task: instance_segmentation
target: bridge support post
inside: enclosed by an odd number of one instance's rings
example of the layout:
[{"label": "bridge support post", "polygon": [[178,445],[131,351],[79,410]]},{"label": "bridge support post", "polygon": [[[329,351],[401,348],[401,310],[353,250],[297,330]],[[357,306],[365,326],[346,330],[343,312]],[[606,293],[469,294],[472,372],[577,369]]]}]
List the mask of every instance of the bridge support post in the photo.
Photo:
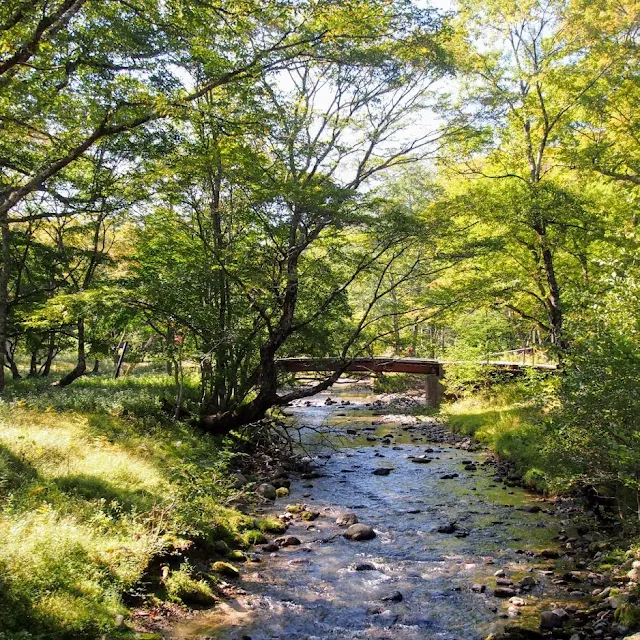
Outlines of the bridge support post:
[{"label": "bridge support post", "polygon": [[443,387],[441,381],[441,374],[429,374],[426,376],[425,389],[425,403],[427,407],[434,408],[439,408],[443,397]]}]

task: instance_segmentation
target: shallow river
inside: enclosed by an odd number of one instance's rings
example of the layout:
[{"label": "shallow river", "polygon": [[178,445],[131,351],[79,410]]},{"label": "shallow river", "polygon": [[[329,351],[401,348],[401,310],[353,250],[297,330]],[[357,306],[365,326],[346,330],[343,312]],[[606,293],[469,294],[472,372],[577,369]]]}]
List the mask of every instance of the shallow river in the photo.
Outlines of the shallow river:
[{"label": "shallow river", "polygon": [[[291,410],[293,423],[306,426],[302,436],[323,477],[292,482],[290,495],[264,511],[283,514],[286,504],[304,503],[322,515],[312,523],[295,520],[286,532],[299,538],[303,544],[262,556],[262,562],[242,564],[239,585],[247,594],[179,625],[172,632],[171,638],[273,639],[369,638],[467,640],[482,638],[507,623],[536,627],[539,608],[553,601],[567,605],[581,600],[564,585],[557,584],[557,574],[572,568],[561,560],[544,560],[536,552],[558,549],[557,532],[566,526],[554,512],[554,505],[522,490],[495,481],[492,466],[478,466],[477,471],[465,471],[463,461],[483,462],[485,454],[460,450],[451,445],[431,444],[421,432],[428,423],[391,415],[394,411],[368,406],[376,397],[332,392],[333,399],[351,401],[349,406],[323,404],[328,394],[313,397],[311,406],[298,405]],[[495,572],[502,569],[513,583],[529,575],[537,585],[519,596],[526,602],[522,607],[491,595],[496,585]],[[344,512],[355,512],[360,522],[373,526],[378,536],[371,541],[346,541],[334,519]],[[438,527],[455,521],[466,537],[436,532]],[[415,464],[408,456],[423,456],[428,449],[429,464]],[[393,468],[387,477],[372,474],[379,467]],[[373,564],[375,570],[355,571],[355,566],[364,563]],[[401,601],[382,600],[396,591],[403,595]],[[530,514],[522,507],[538,505],[542,511]],[[391,433],[392,444],[382,444],[380,437]],[[486,592],[477,592],[477,585],[486,585]],[[443,475],[456,473],[459,477],[442,479]]]}]

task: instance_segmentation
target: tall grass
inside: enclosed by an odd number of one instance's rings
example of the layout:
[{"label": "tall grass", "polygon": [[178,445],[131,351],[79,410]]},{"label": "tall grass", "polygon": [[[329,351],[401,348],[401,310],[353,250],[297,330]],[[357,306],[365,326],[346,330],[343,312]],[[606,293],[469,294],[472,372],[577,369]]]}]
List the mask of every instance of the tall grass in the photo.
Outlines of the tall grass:
[{"label": "tall grass", "polygon": [[[54,389],[41,380],[18,381],[9,387],[0,411],[0,638],[94,638],[108,632],[110,638],[128,634],[126,629],[115,630],[116,615],[127,615],[122,596],[141,579],[153,558],[188,538],[212,542],[221,538],[233,539],[244,518],[223,505],[228,491],[228,467],[232,454],[224,442],[197,433],[192,426],[169,419],[162,406],[176,396],[167,376],[149,375],[115,380],[101,376],[82,378],[66,389]],[[193,386],[186,395],[198,393]]]}]

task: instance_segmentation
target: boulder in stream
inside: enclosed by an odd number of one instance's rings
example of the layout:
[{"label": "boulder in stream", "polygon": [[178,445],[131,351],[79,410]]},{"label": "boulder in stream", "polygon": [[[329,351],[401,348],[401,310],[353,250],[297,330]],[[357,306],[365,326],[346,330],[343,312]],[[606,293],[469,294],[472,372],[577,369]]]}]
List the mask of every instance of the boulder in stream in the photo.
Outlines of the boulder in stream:
[{"label": "boulder in stream", "polygon": [[339,516],[336,520],[336,525],[343,527],[349,527],[353,525],[358,523],[358,519],[355,513],[349,512]]},{"label": "boulder in stream", "polygon": [[287,535],[274,540],[274,543],[280,547],[298,546],[302,543],[297,537],[291,535]]},{"label": "boulder in stream", "polygon": [[383,468],[378,468],[373,471],[373,475],[382,476],[387,476],[391,473],[392,469],[391,468],[387,468],[381,467]]},{"label": "boulder in stream", "polygon": [[256,493],[260,495],[269,500],[276,500],[276,488],[270,484],[264,483],[259,485],[256,489]]},{"label": "boulder in stream", "polygon": [[544,611],[540,613],[540,629],[552,629],[561,628],[563,625],[563,620],[562,616],[557,613],[557,610],[550,611]]},{"label": "boulder in stream", "polygon": [[351,525],[343,534],[346,539],[354,541],[363,541],[370,540],[376,537],[376,533],[371,526],[360,523]]},{"label": "boulder in stream", "polygon": [[235,578],[239,577],[240,573],[238,569],[231,564],[225,562],[219,561],[212,564],[212,570],[215,572],[230,578]]}]

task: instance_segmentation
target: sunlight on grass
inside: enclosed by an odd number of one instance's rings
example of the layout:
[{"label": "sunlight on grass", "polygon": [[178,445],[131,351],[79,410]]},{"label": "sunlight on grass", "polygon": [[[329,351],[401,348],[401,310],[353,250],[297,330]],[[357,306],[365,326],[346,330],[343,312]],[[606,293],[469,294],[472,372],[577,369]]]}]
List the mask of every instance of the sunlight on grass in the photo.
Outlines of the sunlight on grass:
[{"label": "sunlight on grass", "polygon": [[[191,426],[168,420],[159,407],[158,392],[172,393],[167,377],[153,376],[116,380],[100,377],[82,379],[73,393],[44,386],[40,381],[21,381],[11,389],[22,398],[0,406],[0,618],[1,638],[11,638],[14,631],[29,629],[28,638],[94,638],[107,632],[113,635],[116,615],[127,612],[120,597],[140,580],[152,559],[163,550],[185,544],[184,539],[190,537],[211,542],[222,538],[233,546],[247,546],[240,532],[256,524],[219,502],[226,496],[226,468],[232,454],[214,438],[199,436]],[[212,597],[202,579],[190,576],[187,564],[173,582],[182,586],[166,595],[177,601],[181,592],[194,600]]]},{"label": "sunlight on grass", "polygon": [[546,469],[544,451],[546,440],[543,410],[522,392],[518,385],[496,387],[492,392],[478,393],[470,397],[462,398],[443,407],[442,414],[454,430],[471,436],[488,447],[500,457],[514,463],[518,471],[529,485],[540,490],[550,489],[551,469]]}]

